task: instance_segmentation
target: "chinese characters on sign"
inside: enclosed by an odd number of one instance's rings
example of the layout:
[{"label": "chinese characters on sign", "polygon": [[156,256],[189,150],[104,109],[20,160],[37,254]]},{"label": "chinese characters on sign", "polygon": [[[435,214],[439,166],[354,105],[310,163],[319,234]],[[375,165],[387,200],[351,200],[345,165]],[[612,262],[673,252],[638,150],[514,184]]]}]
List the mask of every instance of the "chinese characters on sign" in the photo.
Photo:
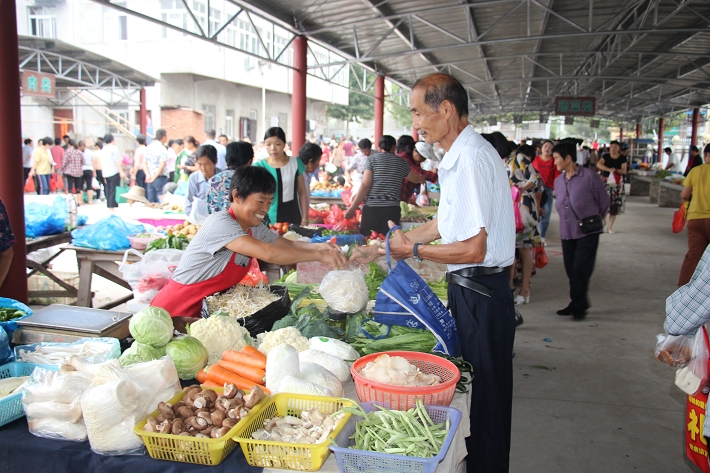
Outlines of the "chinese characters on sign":
[{"label": "chinese characters on sign", "polygon": [[582,116],[594,116],[595,112],[595,97],[557,97],[555,101],[555,112],[557,115]]},{"label": "chinese characters on sign", "polygon": [[51,74],[47,74],[28,71],[22,71],[22,89],[23,95],[50,98],[56,98],[55,81],[55,76]]}]

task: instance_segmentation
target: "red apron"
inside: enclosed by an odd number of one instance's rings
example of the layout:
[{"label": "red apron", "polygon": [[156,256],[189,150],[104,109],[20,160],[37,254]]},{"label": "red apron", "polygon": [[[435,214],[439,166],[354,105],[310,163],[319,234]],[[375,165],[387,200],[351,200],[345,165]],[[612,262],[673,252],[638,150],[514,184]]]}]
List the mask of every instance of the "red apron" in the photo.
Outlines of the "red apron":
[{"label": "red apron", "polygon": [[[186,285],[177,282],[173,279],[169,280],[160,292],[155,296],[150,305],[163,308],[173,317],[183,316],[190,317],[201,317],[203,298],[232,287],[241,281],[249,271],[250,265],[243,267],[234,262],[238,253],[234,253],[222,272],[215,277],[193,284]],[[235,219],[233,212],[230,207],[229,214]]]}]

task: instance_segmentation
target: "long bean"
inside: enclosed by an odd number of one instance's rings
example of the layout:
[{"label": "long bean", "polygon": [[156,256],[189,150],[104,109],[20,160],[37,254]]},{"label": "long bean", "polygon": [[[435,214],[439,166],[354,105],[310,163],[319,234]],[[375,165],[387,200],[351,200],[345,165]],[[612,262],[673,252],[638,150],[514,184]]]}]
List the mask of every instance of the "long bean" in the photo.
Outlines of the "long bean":
[{"label": "long bean", "polygon": [[357,422],[355,434],[350,438],[355,440],[354,449],[417,457],[430,458],[439,453],[450,428],[449,420],[435,424],[424,407],[421,401],[417,399],[417,406],[407,411],[395,411],[376,405],[379,410],[369,413],[365,413],[360,406],[342,409],[364,419]]}]

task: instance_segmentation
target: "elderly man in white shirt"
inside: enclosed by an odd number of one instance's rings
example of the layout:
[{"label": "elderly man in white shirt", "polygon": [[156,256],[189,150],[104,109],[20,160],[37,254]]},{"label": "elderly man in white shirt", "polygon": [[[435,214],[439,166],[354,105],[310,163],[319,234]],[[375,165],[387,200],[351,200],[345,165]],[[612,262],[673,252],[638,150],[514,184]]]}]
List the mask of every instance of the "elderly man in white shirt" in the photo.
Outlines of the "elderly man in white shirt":
[{"label": "elderly man in white shirt", "polygon": [[207,139],[202,145],[211,145],[216,149],[218,161],[217,162],[217,167],[221,169],[226,169],[226,147],[217,141],[215,140],[216,136],[216,131],[212,128],[205,133]]},{"label": "elderly man in white shirt", "polygon": [[[456,79],[446,74],[434,74],[418,80],[410,94],[410,106],[413,116],[413,126],[427,143],[439,143],[446,153],[439,167],[441,198],[437,218],[405,234],[398,230],[391,244],[391,254],[395,259],[413,258],[417,261],[426,260],[447,264],[448,298],[462,344],[463,358],[473,365],[475,376],[472,384],[471,435],[467,440],[467,472],[505,472],[509,470],[512,400],[512,357],[515,329],[515,312],[505,268],[513,263],[515,247],[515,223],[509,183],[503,162],[494,148],[468,124],[468,103],[466,91]],[[375,250],[365,247],[356,261],[371,259]],[[426,245],[438,238],[442,238],[442,245]]]}]

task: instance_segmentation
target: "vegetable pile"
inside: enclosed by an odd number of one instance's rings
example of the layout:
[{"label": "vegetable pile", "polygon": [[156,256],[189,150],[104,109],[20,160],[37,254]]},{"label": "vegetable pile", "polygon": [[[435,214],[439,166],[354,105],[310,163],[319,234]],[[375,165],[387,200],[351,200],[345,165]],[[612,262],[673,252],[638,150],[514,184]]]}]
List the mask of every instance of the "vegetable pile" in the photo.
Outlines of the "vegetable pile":
[{"label": "vegetable pile", "polygon": [[426,374],[421,372],[418,367],[412,364],[403,357],[395,356],[391,357],[385,353],[376,358],[375,362],[368,362],[359,373],[364,377],[373,381],[385,384],[397,386],[412,386],[416,387],[440,384],[441,380],[439,376],[435,374]]},{"label": "vegetable pile", "polygon": [[14,308],[10,308],[0,307],[0,322],[4,322],[19,318],[25,316],[26,312]]},{"label": "vegetable pile", "polygon": [[252,343],[249,332],[239,324],[236,318],[222,315],[214,315],[208,318],[203,318],[193,323],[187,328],[188,334],[198,339],[207,350],[209,355],[208,364],[216,364],[225,352],[229,350],[239,351],[246,346]]},{"label": "vegetable pile", "polygon": [[379,410],[367,413],[360,407],[345,407],[341,410],[364,419],[356,423],[356,430],[353,437],[355,444],[349,448],[360,450],[425,458],[430,458],[439,454],[450,429],[450,419],[436,425],[424,407],[421,400],[417,399],[417,406],[406,411],[389,410],[378,405],[374,406]]},{"label": "vegetable pile", "polygon": [[336,338],[342,334],[342,330],[328,325],[329,315],[329,308],[322,313],[313,302],[306,307],[298,308],[302,301],[310,296],[312,290],[307,287],[302,290],[293,300],[289,315],[275,322],[272,328],[273,331],[289,327],[294,327],[306,338],[317,336],[322,336]]},{"label": "vegetable pile", "polygon": [[209,313],[214,314],[218,313],[228,315],[239,318],[245,318],[250,316],[279,299],[279,297],[271,292],[267,286],[246,286],[238,284],[221,294],[215,294],[204,299]]},{"label": "vegetable pile", "polygon": [[157,239],[150,242],[145,249],[144,253],[154,250],[163,249],[174,249],[185,250],[189,244],[190,240],[187,236],[180,234],[176,235],[174,234],[166,237]]},{"label": "vegetable pile", "polygon": [[182,400],[172,405],[162,402],[158,403],[158,415],[148,417],[143,428],[144,431],[201,438],[222,438],[265,397],[264,393],[257,385],[247,394],[232,384],[225,384],[221,395],[211,388],[203,389],[199,386],[190,386],[185,389],[185,394]]},{"label": "vegetable pile", "polygon": [[320,412],[318,408],[314,407],[306,411],[302,411],[301,417],[289,416],[269,418],[264,421],[264,428],[252,432],[252,438],[256,440],[309,444],[317,444],[325,442],[336,427],[345,414],[342,410],[327,416]]},{"label": "vegetable pile", "polygon": [[335,270],[329,272],[324,276],[319,288],[321,295],[331,308],[339,312],[346,313],[355,313],[365,309],[369,299],[368,288],[365,282],[363,273],[358,270],[351,271],[343,270]]},{"label": "vegetable pile", "polygon": [[251,389],[258,388],[267,393],[271,393],[265,386],[266,377],[265,373],[266,363],[266,357],[250,345],[245,345],[240,351],[228,350],[223,353],[217,363],[197,372],[197,380],[203,384],[210,386],[221,386],[225,384],[232,384],[241,389]]},{"label": "vegetable pile", "polygon": [[[378,323],[373,320],[364,320],[369,317],[362,313],[349,318],[347,330],[347,342],[362,355],[368,355],[373,353],[393,351],[416,351],[426,353],[430,353],[437,343],[436,337],[427,329],[419,329],[396,325],[388,326]],[[369,333],[373,338],[367,337],[362,331]],[[386,337],[375,340],[372,339],[386,335]]]}]

